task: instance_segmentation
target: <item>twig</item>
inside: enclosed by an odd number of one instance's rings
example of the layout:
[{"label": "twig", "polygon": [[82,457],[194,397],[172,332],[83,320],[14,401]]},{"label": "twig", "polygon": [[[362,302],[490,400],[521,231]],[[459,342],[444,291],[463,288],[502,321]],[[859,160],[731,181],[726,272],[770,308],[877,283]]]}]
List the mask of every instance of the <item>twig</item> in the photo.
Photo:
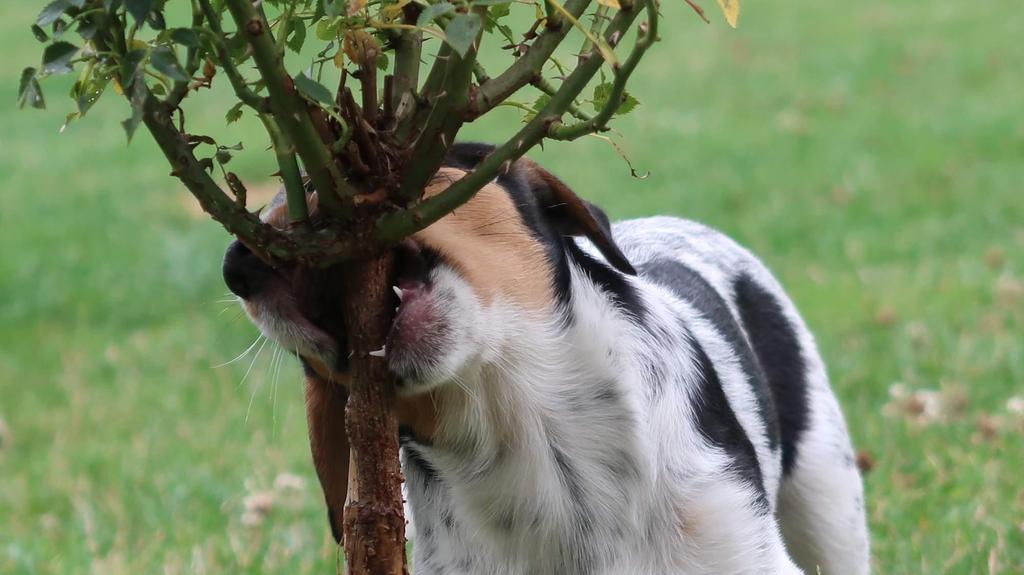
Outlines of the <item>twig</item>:
[{"label": "twig", "polygon": [[[552,96],[558,91],[547,79],[542,76],[538,76],[532,83],[532,85],[545,94]],[[587,121],[591,119],[590,115],[580,110],[574,101],[570,105],[566,111],[576,118],[582,121]]]},{"label": "twig", "polygon": [[653,0],[641,0],[648,16],[647,27],[640,26],[636,43],[632,51],[622,65],[614,70],[615,77],[608,100],[604,106],[596,116],[588,120],[572,125],[552,125],[548,131],[548,137],[557,140],[574,140],[582,136],[607,129],[607,123],[622,104],[627,81],[646,51],[657,40],[658,18],[657,9],[652,6]]},{"label": "twig", "polygon": [[[568,33],[572,26],[561,25],[545,28],[522,57],[517,60],[503,73],[480,86],[469,108],[469,118],[476,118],[488,111],[527,84],[541,72],[543,66]],[[577,18],[581,17],[592,0],[568,0],[564,6],[566,12]]]},{"label": "twig", "polygon": [[285,187],[290,220],[292,225],[304,224],[308,223],[308,209],[306,198],[305,188],[292,146],[286,135],[280,130],[276,122],[268,114],[260,114],[259,116],[269,134],[278,163],[280,175]]},{"label": "twig", "polygon": [[[409,155],[410,159],[403,170],[398,197],[399,201],[409,202],[418,198],[427,182],[436,172],[463,122],[470,100],[469,91],[480,38],[480,32],[462,58],[450,48],[442,77],[443,92],[433,102],[423,127]],[[483,8],[474,8],[479,14],[487,9]],[[432,71],[428,83],[437,75]]]},{"label": "twig", "polygon": [[[604,59],[592,57],[580,64],[565,80],[546,106],[512,138],[499,147],[481,161],[474,170],[450,185],[446,190],[421,202],[410,208],[383,216],[377,225],[377,238],[384,243],[393,243],[428,226],[467,201],[482,187],[543,139],[589,82],[604,63]],[[631,6],[624,6],[612,20],[605,32],[606,40],[622,35],[637,17],[639,10]],[[655,0],[644,0],[645,6],[649,6]]]},{"label": "twig", "polygon": [[283,131],[295,146],[318,193],[320,209],[329,217],[344,220],[351,214],[351,199],[354,193],[335,163],[329,149],[322,141],[312,122],[304,101],[296,91],[292,79],[285,70],[282,57],[278,52],[266,20],[249,0],[224,0],[240,32],[244,34],[253,51],[253,57],[267,87],[274,116]]},{"label": "twig", "polygon": [[[173,107],[178,107],[189,92],[191,80],[181,80],[176,81],[172,89],[165,98],[164,102]],[[186,76],[191,79],[197,72],[200,64],[199,51],[196,47],[189,46],[186,51],[185,70]],[[192,8],[192,28],[200,27],[204,18],[204,13],[197,4],[197,0],[192,0],[191,4]]]}]

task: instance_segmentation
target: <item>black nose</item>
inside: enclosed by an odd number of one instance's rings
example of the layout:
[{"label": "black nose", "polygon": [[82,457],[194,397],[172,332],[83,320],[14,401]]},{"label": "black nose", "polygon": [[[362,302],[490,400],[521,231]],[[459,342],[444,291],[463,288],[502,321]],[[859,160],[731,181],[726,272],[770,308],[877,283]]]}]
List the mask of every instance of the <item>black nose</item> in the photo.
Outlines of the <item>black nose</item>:
[{"label": "black nose", "polygon": [[263,290],[274,273],[274,270],[258,258],[244,245],[235,240],[228,248],[225,254],[223,266],[223,274],[225,282],[231,292],[244,299],[248,299],[256,295]]}]

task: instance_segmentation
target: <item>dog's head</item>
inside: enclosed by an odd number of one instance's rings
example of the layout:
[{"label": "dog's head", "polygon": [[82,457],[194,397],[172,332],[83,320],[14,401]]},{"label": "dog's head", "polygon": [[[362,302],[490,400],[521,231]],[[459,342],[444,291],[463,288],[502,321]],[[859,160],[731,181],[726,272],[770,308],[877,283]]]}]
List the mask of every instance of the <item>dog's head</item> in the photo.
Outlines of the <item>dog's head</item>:
[{"label": "dog's head", "polygon": [[[425,391],[457,378],[464,368],[501,349],[514,334],[504,333],[494,314],[555,314],[568,297],[567,244],[575,234],[588,237],[612,265],[627,274],[633,270],[612,240],[608,219],[599,209],[576,196],[562,182],[530,160],[516,162],[508,173],[481,189],[469,202],[396,246],[395,315],[386,346],[387,361],[403,392]],[[335,372],[345,372],[348,354],[342,310],[343,264],[325,269],[297,266],[273,270],[237,241],[227,249],[223,272],[228,287],[241,299],[248,314],[266,336],[310,363]],[[475,166],[491,149],[480,145],[458,145],[424,192],[427,198],[440,192]],[[264,211],[263,220],[277,227],[287,226],[287,210],[282,193]],[[317,195],[308,195],[311,218],[317,219]]]}]

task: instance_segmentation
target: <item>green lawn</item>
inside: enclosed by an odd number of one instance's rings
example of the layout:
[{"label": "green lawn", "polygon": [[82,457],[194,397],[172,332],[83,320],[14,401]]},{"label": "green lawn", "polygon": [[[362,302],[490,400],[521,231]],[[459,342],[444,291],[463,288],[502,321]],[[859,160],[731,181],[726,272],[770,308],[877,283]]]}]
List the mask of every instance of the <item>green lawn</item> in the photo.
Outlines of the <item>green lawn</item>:
[{"label": "green lawn", "polygon": [[[643,105],[616,125],[633,162],[651,177],[636,181],[608,144],[591,138],[575,146],[550,144],[535,156],[618,218],[672,212],[719,226],[762,255],[783,280],[818,336],[857,444],[874,465],[866,479],[876,573],[1024,573],[1024,418],[1006,405],[1024,394],[1024,22],[1010,0],[745,2],[740,30],[728,30],[706,0],[714,25],[697,22],[681,1],[664,2],[663,40],[642,64],[632,86]],[[108,97],[83,122],[57,133],[69,106],[67,77],[47,83],[48,111],[17,111],[14,102],[20,68],[37,61],[41,47],[27,30],[40,2],[6,2],[0,10],[0,372],[0,573],[331,573],[337,561],[306,445],[299,370],[294,360],[266,347],[248,374],[251,356],[219,368],[246,348],[257,333],[227,302],[218,267],[228,237],[218,225],[190,213],[186,196],[143,131],[128,148],[118,122],[127,114],[124,103]],[[191,126],[210,124],[226,142],[256,134],[251,121],[224,128],[225,96],[217,91],[190,112]],[[274,171],[265,153],[251,150],[231,164],[252,182]],[[475,139],[496,139],[518,125],[511,111],[467,131]],[[259,502],[270,507],[266,516],[245,511]]]}]

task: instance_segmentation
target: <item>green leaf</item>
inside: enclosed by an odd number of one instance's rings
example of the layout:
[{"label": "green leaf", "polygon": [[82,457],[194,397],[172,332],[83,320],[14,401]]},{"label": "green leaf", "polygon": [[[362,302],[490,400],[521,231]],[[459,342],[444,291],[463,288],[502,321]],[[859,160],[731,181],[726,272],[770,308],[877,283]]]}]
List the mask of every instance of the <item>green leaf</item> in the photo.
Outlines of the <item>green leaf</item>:
[{"label": "green leaf", "polygon": [[132,115],[121,123],[126,133],[129,143],[143,118],[146,95],[146,86],[143,75],[140,72],[136,78],[132,81],[130,102],[132,110]]},{"label": "green leaf", "polygon": [[166,30],[166,20],[161,10],[157,10],[150,13],[146,20],[152,29],[159,31]]},{"label": "green leaf", "polygon": [[445,30],[447,42],[461,57],[464,57],[476,39],[482,27],[482,19],[477,13],[458,13],[451,21],[448,25]]},{"label": "green leaf", "polygon": [[488,16],[496,22],[502,18],[509,15],[511,13],[510,2],[504,2],[491,6],[488,10]]},{"label": "green leaf", "polygon": [[185,82],[190,79],[179,63],[175,54],[171,48],[164,46],[153,49],[150,60],[154,68],[172,80]]},{"label": "green leaf", "polygon": [[307,33],[306,27],[304,21],[299,18],[292,18],[289,25],[290,30],[288,39],[286,42],[287,47],[296,53],[300,53],[306,39]]},{"label": "green leaf", "polygon": [[41,27],[46,26],[58,20],[71,5],[70,0],[55,0],[45,6],[37,17],[36,24]]},{"label": "green leaf", "polygon": [[84,116],[100,97],[112,78],[113,69],[93,66],[85,68],[72,90],[71,95],[76,102],[79,116]]},{"label": "green leaf", "polygon": [[310,99],[330,107],[335,107],[334,99],[329,89],[318,82],[308,77],[304,73],[300,73],[294,80],[295,87],[301,93]]},{"label": "green leaf", "polygon": [[77,32],[83,39],[90,40],[94,38],[104,21],[104,17],[99,15],[93,15],[93,16],[80,21],[78,25]]},{"label": "green leaf", "polygon": [[240,119],[243,113],[243,109],[244,103],[238,101],[226,114],[226,122],[229,124],[233,123]]},{"label": "green leaf", "polygon": [[437,18],[452,12],[455,10],[455,6],[449,2],[445,1],[432,4],[422,11],[417,19],[416,26],[419,27],[424,27]]},{"label": "green leaf", "polygon": [[345,15],[346,11],[346,2],[343,0],[325,0],[324,5],[324,11],[327,16],[332,18],[341,15]]},{"label": "green leaf", "polygon": [[[608,82],[597,85],[594,89],[592,103],[596,112],[600,112],[607,104],[611,95],[613,84]],[[624,115],[630,112],[639,105],[639,101],[626,91],[624,91],[619,106],[615,112],[615,115]]]},{"label": "green leaf", "polygon": [[317,22],[315,29],[315,34],[317,38],[324,41],[328,41],[336,39],[338,35],[338,22],[332,18],[326,18]]},{"label": "green leaf", "polygon": [[31,25],[31,30],[36,39],[40,42],[47,42],[49,39],[49,37],[43,29],[38,25]]},{"label": "green leaf", "polygon": [[551,97],[547,94],[541,94],[535,101],[532,106],[535,111],[539,113],[542,110],[547,106],[551,99]]},{"label": "green leaf", "polygon": [[66,115],[64,123],[59,130],[60,133],[63,133],[69,126],[73,122],[78,119],[79,119],[80,115],[78,112],[71,112]]},{"label": "green leaf", "polygon": [[378,55],[377,60],[377,67],[379,70],[386,71],[389,69],[390,63],[389,55],[385,52],[383,52]]},{"label": "green leaf", "polygon": [[121,79],[122,83],[126,86],[134,79],[139,71],[139,67],[144,61],[147,55],[147,50],[143,49],[133,49],[126,54],[122,60]]},{"label": "green leaf", "polygon": [[68,28],[68,24],[62,19],[59,19],[52,23],[51,28],[51,33],[54,39],[54,40],[59,39]]},{"label": "green leaf", "polygon": [[19,84],[18,101],[19,108],[23,108],[28,105],[34,108],[41,109],[45,108],[45,103],[42,91],[36,75],[37,71],[35,68],[28,67],[23,70]]},{"label": "green leaf", "polygon": [[49,75],[63,74],[73,71],[70,62],[74,56],[78,51],[78,47],[65,41],[60,41],[47,46],[43,53],[42,70],[42,74]]},{"label": "green leaf", "polygon": [[215,154],[217,162],[223,165],[229,163],[232,158],[232,154],[228,151],[224,149],[219,149]]},{"label": "green leaf", "polygon": [[622,101],[615,113],[617,115],[624,115],[629,113],[639,105],[639,101],[628,92],[624,92]]},{"label": "green leaf", "polygon": [[147,17],[153,8],[154,0],[125,0],[124,3],[127,10],[134,18],[138,24],[145,22]]},{"label": "green leaf", "polygon": [[169,30],[168,37],[174,42],[189,47],[196,48],[200,46],[200,40],[196,31],[190,28],[174,28]]}]

